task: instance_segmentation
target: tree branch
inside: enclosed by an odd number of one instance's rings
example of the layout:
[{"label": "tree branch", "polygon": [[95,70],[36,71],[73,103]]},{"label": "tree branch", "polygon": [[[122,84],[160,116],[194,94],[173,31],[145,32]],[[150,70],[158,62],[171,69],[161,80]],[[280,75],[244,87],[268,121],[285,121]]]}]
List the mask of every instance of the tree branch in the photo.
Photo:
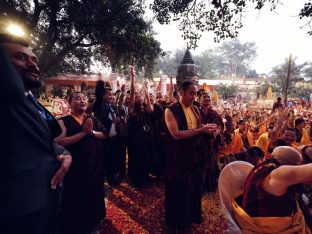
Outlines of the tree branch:
[{"label": "tree branch", "polygon": [[31,16],[30,24],[29,24],[31,28],[35,28],[37,26],[40,16],[41,12],[43,8],[40,4],[38,0],[33,0],[35,8],[34,9],[34,13],[32,17]]},{"label": "tree branch", "polygon": [[96,41],[95,42],[87,43],[81,43],[77,44],[77,47],[88,47],[100,44],[100,42]]}]

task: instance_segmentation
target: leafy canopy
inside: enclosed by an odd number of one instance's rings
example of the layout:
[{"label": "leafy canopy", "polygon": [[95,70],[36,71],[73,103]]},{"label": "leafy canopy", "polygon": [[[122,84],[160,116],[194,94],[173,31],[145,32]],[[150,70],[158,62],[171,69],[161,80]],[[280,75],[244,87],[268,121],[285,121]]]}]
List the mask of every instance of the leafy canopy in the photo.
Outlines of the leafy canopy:
[{"label": "leafy canopy", "polygon": [[[230,40],[213,49],[209,49],[205,51],[198,55],[193,56],[194,63],[199,66],[199,77],[205,79],[214,79],[219,76],[230,77],[234,74],[236,76],[249,76],[253,78],[257,77],[256,71],[250,71],[250,64],[253,62],[257,55],[257,52],[255,43],[251,42],[242,43],[238,40]],[[178,50],[174,52],[167,52],[165,56],[159,58],[156,68],[158,72],[160,69],[164,73],[168,75],[175,75],[178,67],[182,61],[185,50]]]},{"label": "leafy canopy", "polygon": [[0,5],[0,23],[3,24],[10,20],[25,25],[30,34],[33,45],[34,51],[39,57],[41,71],[46,75],[65,72],[73,72],[80,73],[87,72],[93,59],[103,64],[110,64],[114,71],[119,66],[131,63],[141,67],[146,64],[152,64],[161,52],[160,43],[154,39],[154,34],[151,26],[151,22],[147,22],[144,18],[144,11],[143,4],[134,0],[32,0],[27,0],[23,1],[15,0],[1,0]]},{"label": "leafy canopy", "polygon": [[[179,28],[183,33],[183,38],[188,42],[188,46],[192,48],[196,48],[198,39],[200,39],[202,32],[207,31],[213,32],[215,36],[214,39],[216,43],[226,38],[236,38],[240,30],[243,26],[242,19],[245,15],[247,9],[250,5],[258,10],[262,9],[264,5],[269,5],[271,10],[275,10],[278,4],[282,4],[280,0],[209,0],[211,1],[203,0],[154,0],[150,7],[156,15],[156,18],[160,24],[167,24],[173,21],[179,21]],[[309,18],[308,26],[310,24],[312,16],[312,4],[309,0],[304,6],[299,13],[299,18]],[[310,35],[312,35],[312,31],[308,31]]]}]

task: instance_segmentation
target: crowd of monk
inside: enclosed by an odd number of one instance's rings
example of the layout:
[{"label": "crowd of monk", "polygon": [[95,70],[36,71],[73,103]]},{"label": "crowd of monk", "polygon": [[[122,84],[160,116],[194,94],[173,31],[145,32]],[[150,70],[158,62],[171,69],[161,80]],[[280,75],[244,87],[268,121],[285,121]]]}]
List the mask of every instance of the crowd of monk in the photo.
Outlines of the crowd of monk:
[{"label": "crowd of monk", "polygon": [[[204,192],[216,191],[219,172],[230,162],[240,160],[249,162],[258,168],[271,168],[266,170],[262,179],[275,169],[284,164],[295,165],[304,160],[283,161],[283,157],[290,157],[297,152],[304,155],[306,162],[309,162],[310,145],[312,138],[311,126],[312,122],[312,116],[308,106],[295,105],[291,107],[284,107],[279,97],[272,108],[260,108],[254,109],[247,107],[239,108],[242,104],[233,100],[228,101],[227,105],[216,108],[212,103],[208,93],[203,90],[199,90],[192,82],[186,82],[182,84],[178,93],[170,92],[167,97],[158,92],[156,97],[148,93],[145,87],[139,92],[134,91],[135,77],[132,73],[131,84],[131,89],[127,92],[124,85],[115,95],[109,87],[104,87],[104,82],[99,81],[96,90],[96,98],[86,106],[84,114],[96,117],[103,125],[102,131],[105,136],[104,143],[104,170],[107,182],[113,186],[118,186],[125,177],[127,168],[128,176],[134,188],[140,188],[154,178],[165,178],[165,205],[166,223],[172,231],[188,230],[191,223],[201,223],[201,197]],[[250,216],[281,217],[291,216],[295,210],[293,201],[295,197],[293,193],[287,194],[289,201],[274,197],[274,192],[265,189],[261,192],[254,192],[260,189],[253,184],[259,183],[259,178],[251,184],[250,179],[245,190],[248,195],[253,194],[252,198],[246,196],[242,205]],[[258,205],[259,201],[255,194],[265,197],[267,205],[271,203],[271,199],[278,212],[273,211],[269,205],[266,214]],[[312,217],[303,201],[299,199],[299,203],[307,220],[307,224],[311,225]],[[302,190],[291,190],[295,193],[305,193],[307,198],[311,198],[308,184]],[[75,93],[71,96],[82,100],[86,97],[81,93]],[[289,205],[288,210],[284,212],[279,208],[285,207],[285,200]],[[94,150],[85,146],[88,155]],[[80,125],[84,128],[82,122],[85,116],[81,115]],[[77,115],[72,111],[71,116],[73,121]],[[62,145],[61,135],[57,140]],[[128,156],[128,165],[125,164]],[[284,163],[278,162],[277,158]],[[63,122],[59,120],[62,127]],[[258,204],[253,206],[249,204]]]},{"label": "crowd of monk", "polygon": [[32,95],[31,89],[40,87],[39,70],[36,57],[23,40],[0,34],[0,53],[1,87],[6,87],[1,94],[7,101],[2,109],[1,129],[5,137],[2,152],[0,182],[3,191],[0,195],[0,233],[89,233],[95,230],[106,215],[104,200],[104,180],[111,186],[118,186],[127,177],[131,185],[138,190],[154,179],[165,179],[165,218],[167,227],[174,232],[187,232],[192,223],[202,223],[202,193],[216,191],[219,173],[230,162],[238,160],[246,161],[255,166],[247,177],[243,193],[239,199],[234,200],[237,221],[242,229],[252,232],[265,233],[291,232],[306,233],[312,225],[312,218],[307,205],[312,203],[309,183],[312,177],[312,148],[310,144],[312,140],[312,113],[309,107],[296,106],[288,107],[283,105],[280,97],[271,109],[261,107],[254,109],[250,106],[243,106],[240,100],[229,100],[226,105],[219,104],[215,107],[207,91],[198,89],[192,81],[183,82],[175,92],[172,83],[168,95],[164,97],[160,91],[155,96],[149,93],[145,84],[141,90],[135,90],[136,78],[132,68],[130,72],[130,91],[124,85],[115,94],[102,80],[97,83],[94,100],[89,100],[83,92],[72,92],[68,98],[71,113],[56,120]]}]

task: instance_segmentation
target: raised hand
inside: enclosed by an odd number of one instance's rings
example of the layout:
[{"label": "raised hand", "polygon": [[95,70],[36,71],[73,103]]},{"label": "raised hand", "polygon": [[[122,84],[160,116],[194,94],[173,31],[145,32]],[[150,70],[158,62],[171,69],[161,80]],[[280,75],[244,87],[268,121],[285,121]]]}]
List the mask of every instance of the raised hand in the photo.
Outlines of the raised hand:
[{"label": "raised hand", "polygon": [[135,74],[134,75],[134,70],[133,66],[130,66],[130,72],[131,78],[134,78]]}]

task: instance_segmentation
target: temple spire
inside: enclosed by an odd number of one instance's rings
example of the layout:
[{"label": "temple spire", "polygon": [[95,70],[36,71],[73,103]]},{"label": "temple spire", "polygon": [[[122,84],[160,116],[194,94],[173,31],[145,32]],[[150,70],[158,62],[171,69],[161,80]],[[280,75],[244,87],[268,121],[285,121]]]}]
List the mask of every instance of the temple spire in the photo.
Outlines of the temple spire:
[{"label": "temple spire", "polygon": [[181,64],[194,64],[194,62],[192,58],[192,56],[188,48],[185,53],[182,61]]},{"label": "temple spire", "polygon": [[179,87],[183,82],[187,81],[191,81],[195,83],[196,84],[198,84],[198,76],[197,74],[198,70],[198,66],[194,64],[194,61],[190,52],[189,48],[187,48],[180,66],[178,66],[177,73],[177,77],[176,75],[177,81],[177,85],[178,89]]}]

